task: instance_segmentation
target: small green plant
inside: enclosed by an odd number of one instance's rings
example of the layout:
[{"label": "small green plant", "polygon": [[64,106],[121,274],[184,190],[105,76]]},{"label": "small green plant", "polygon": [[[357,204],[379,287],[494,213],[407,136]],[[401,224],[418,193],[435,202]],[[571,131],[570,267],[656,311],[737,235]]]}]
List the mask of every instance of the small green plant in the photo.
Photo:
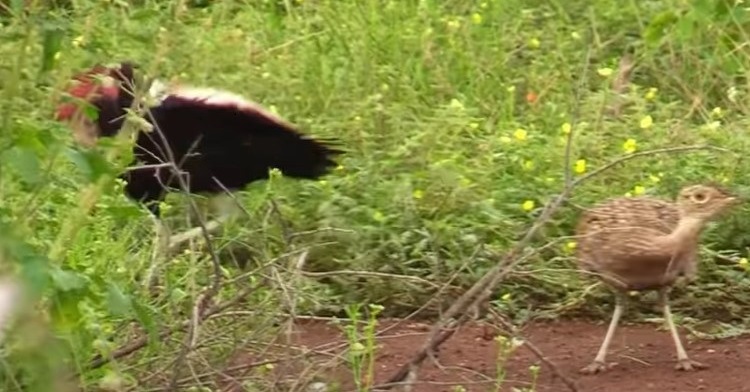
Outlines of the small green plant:
[{"label": "small green plant", "polygon": [[539,365],[531,365],[529,368],[529,372],[531,376],[531,385],[527,387],[513,387],[512,390],[514,392],[535,392],[540,369]]},{"label": "small green plant", "polygon": [[[375,339],[377,323],[377,316],[384,310],[383,306],[375,304],[368,304],[366,312],[366,320],[362,320],[362,307],[359,303],[346,306],[346,313],[349,319],[348,324],[343,327],[349,345],[348,358],[349,366],[353,374],[355,384],[358,391],[369,391],[374,382],[374,376],[375,354],[377,348]],[[364,323],[360,331],[359,324]]]},{"label": "small green plant", "polygon": [[502,335],[498,335],[493,339],[497,344],[496,369],[496,374],[494,386],[495,386],[495,392],[499,392],[500,391],[505,380],[506,374],[505,366],[508,360],[515,350],[523,344],[523,342],[515,338],[508,338]]}]

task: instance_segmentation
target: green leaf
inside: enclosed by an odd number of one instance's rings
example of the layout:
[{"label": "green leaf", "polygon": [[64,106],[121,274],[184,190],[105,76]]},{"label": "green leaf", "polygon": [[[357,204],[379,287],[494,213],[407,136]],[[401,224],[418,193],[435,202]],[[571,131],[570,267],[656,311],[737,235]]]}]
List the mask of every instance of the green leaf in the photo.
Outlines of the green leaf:
[{"label": "green leaf", "polygon": [[132,21],[142,21],[144,22],[152,20],[158,19],[161,14],[160,14],[159,10],[151,8],[144,8],[142,9],[137,9],[133,11],[133,12],[129,14],[129,19]]},{"label": "green leaf", "polygon": [[686,15],[678,20],[676,24],[676,29],[678,37],[684,40],[688,40],[693,37],[695,31],[697,26],[696,21],[692,16]]},{"label": "green leaf", "polygon": [[645,28],[643,34],[644,40],[648,45],[657,45],[665,35],[667,30],[672,27],[678,19],[677,14],[673,11],[665,11],[655,16]]},{"label": "green leaf", "polygon": [[64,31],[58,27],[48,26],[44,28],[42,39],[42,58],[41,71],[44,72],[51,70],[54,66],[56,61],[56,55],[60,52],[62,45],[62,39],[64,35]]},{"label": "green leaf", "polygon": [[50,269],[50,276],[55,287],[63,291],[67,291],[84,289],[87,284],[87,280],[79,274],[73,271],[64,270],[56,266]]},{"label": "green leaf", "polygon": [[138,300],[134,299],[131,302],[132,307],[138,320],[145,329],[149,337],[150,344],[156,344],[160,343],[159,331],[152,315],[154,312],[148,307],[142,304]]},{"label": "green leaf", "polygon": [[71,330],[77,328],[82,317],[81,311],[78,304],[86,297],[75,292],[59,292],[51,298],[53,305],[50,310],[52,319],[57,327]]},{"label": "green leaf", "polygon": [[130,297],[126,296],[114,282],[109,282],[107,290],[107,300],[108,308],[112,314],[118,316],[122,316],[127,314],[133,309]]},{"label": "green leaf", "polygon": [[41,172],[39,159],[33,151],[27,148],[16,146],[7,151],[3,156],[3,161],[7,162],[8,166],[18,174],[23,182],[28,185],[35,185],[41,182]]},{"label": "green leaf", "polygon": [[101,176],[106,174],[111,175],[115,175],[115,171],[112,165],[99,153],[93,150],[85,151],[73,149],[68,149],[66,155],[77,168],[92,182],[98,180]]},{"label": "green leaf", "polygon": [[99,111],[97,107],[93,105],[88,103],[84,103],[82,108],[83,112],[87,119],[92,120],[90,121],[95,122],[98,120],[99,116]]},{"label": "green leaf", "polygon": [[48,260],[45,256],[32,246],[21,239],[13,230],[13,226],[0,223],[0,252],[4,252],[20,267],[20,275],[30,290],[34,293],[41,293],[47,288],[49,281]]},{"label": "green leaf", "polygon": [[21,14],[23,11],[25,1],[23,0],[11,0],[10,4],[11,6],[12,13],[17,16]]}]

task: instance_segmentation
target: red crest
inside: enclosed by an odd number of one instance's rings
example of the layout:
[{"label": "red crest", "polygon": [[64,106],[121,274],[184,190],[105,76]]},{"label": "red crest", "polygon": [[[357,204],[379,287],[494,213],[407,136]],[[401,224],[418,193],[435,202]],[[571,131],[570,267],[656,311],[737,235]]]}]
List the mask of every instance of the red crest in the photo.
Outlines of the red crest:
[{"label": "red crest", "polygon": [[70,87],[64,92],[75,101],[59,104],[55,115],[57,120],[68,120],[79,110],[79,104],[74,100],[83,100],[90,101],[93,97],[102,96],[112,99],[116,99],[119,94],[119,87],[114,83],[106,83],[102,84],[102,77],[111,77],[112,69],[106,67],[101,65],[96,65],[92,69],[78,74],[73,77]]}]

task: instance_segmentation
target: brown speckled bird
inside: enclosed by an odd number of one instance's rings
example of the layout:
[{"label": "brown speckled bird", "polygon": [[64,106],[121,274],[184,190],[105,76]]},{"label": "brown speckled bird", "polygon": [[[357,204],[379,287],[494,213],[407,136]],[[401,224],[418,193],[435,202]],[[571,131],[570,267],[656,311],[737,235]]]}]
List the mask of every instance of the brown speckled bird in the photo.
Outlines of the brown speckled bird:
[{"label": "brown speckled bird", "polygon": [[681,342],[673,321],[668,302],[668,293],[678,277],[682,276],[691,281],[695,275],[697,267],[699,236],[706,223],[737,202],[738,198],[717,185],[691,185],[681,190],[675,203],[647,197],[619,198],[609,200],[586,211],[581,218],[576,229],[578,240],[577,257],[580,268],[595,275],[615,290],[616,305],[607,333],[596,357],[591,364],[581,369],[581,373],[594,374],[610,368],[605,362],[606,353],[624,309],[628,291],[657,290],[664,317],[675,344],[677,355],[676,369],[685,371],[707,367],[706,365],[690,360]]}]

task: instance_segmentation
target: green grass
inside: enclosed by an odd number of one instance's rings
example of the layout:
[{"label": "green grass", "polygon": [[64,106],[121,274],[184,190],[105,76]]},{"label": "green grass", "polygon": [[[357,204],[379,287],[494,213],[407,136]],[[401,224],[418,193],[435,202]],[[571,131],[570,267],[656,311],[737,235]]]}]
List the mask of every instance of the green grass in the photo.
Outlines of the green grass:
[{"label": "green grass", "polygon": [[[216,241],[226,278],[214,303],[230,300],[243,290],[252,291],[233,315],[218,316],[200,326],[201,357],[187,356],[192,368],[176,378],[197,386],[201,369],[220,367],[237,346],[258,349],[291,313],[345,316],[347,304],[382,304],[384,316],[402,316],[424,305],[448,281],[452,285],[425,313],[431,315],[479,278],[526,230],[544,204],[563,187],[565,123],[575,130],[571,161],[592,171],[625,154],[623,145],[632,138],[638,150],[707,143],[730,150],[651,156],[616,166],[586,183],[534,240],[533,246],[560,241],[526,262],[497,289],[494,305],[518,320],[581,315],[607,317],[613,300],[606,290],[584,291],[591,282],[576,274],[568,240],[579,209],[604,198],[637,192],[671,198],[686,183],[716,179],[744,193],[750,180],[747,91],[750,56],[745,45],[750,17],[742,7],[706,1],[584,2],[498,0],[476,1],[214,1],[205,6],[144,0],[136,3],[71,1],[73,8],[56,8],[33,2],[20,14],[7,13],[0,20],[0,264],[3,271],[18,273],[49,314],[24,313],[4,355],[0,383],[3,390],[18,390],[21,382],[43,391],[64,369],[80,371],[74,382],[96,391],[98,385],[122,383],[143,388],[168,385],[185,333],[181,332],[100,368],[87,371],[88,361],[146,333],[153,337],[189,318],[196,300],[211,282],[211,258],[199,248],[178,254],[160,274],[161,292],[149,296],[140,281],[149,264],[153,239],[152,224],[146,213],[124,197],[112,175],[125,164],[108,158],[125,150],[114,145],[86,154],[73,147],[69,129],[52,120],[53,105],[70,74],[96,63],[133,59],[153,76],[232,90],[263,103],[313,135],[341,138],[348,151],[339,168],[322,182],[300,182],[282,179],[252,185],[236,196],[249,213],[227,227]],[[697,319],[730,321],[743,326],[750,285],[746,265],[739,262],[750,243],[747,207],[741,207],[707,231],[699,282],[674,294],[674,309]],[[168,221],[174,232],[191,226],[186,198],[176,195],[169,199]],[[611,91],[621,56],[631,52],[637,63],[626,92]],[[605,110],[618,99],[628,102],[616,117]]]}]

